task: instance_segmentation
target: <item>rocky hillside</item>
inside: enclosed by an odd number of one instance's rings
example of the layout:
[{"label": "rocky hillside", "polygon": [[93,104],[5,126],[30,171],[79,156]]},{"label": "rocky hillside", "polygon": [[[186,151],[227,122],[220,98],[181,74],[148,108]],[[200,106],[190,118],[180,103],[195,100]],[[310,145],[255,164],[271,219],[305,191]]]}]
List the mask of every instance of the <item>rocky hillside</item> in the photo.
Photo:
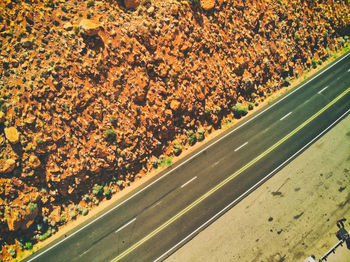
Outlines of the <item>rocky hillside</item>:
[{"label": "rocky hillside", "polygon": [[178,155],[184,149],[233,118],[238,117],[275,91],[280,89],[305,71],[322,63],[334,52],[346,45],[350,29],[350,10],[348,1],[270,0],[166,0],[85,1],[41,0],[0,0],[0,233],[1,259],[16,256],[21,249],[30,249],[32,244],[48,237],[61,226],[80,214],[85,215],[92,206],[128,185],[136,178],[161,165],[171,162],[171,156]]}]

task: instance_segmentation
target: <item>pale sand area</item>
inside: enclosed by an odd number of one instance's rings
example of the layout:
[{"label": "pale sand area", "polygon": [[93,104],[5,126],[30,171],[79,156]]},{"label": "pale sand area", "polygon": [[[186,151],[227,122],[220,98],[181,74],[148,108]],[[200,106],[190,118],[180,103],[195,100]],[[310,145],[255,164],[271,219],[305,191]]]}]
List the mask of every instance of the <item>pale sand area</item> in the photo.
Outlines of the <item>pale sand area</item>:
[{"label": "pale sand area", "polygon": [[[336,221],[344,217],[348,219],[345,224],[346,228],[350,230],[350,116],[348,116],[293,161],[251,194],[216,221],[166,260],[167,262],[180,261],[278,261],[302,261],[311,254],[319,258],[338,242],[335,234],[337,230]],[[338,248],[336,254],[329,255],[328,262],[350,262],[350,251],[345,246]]]}]

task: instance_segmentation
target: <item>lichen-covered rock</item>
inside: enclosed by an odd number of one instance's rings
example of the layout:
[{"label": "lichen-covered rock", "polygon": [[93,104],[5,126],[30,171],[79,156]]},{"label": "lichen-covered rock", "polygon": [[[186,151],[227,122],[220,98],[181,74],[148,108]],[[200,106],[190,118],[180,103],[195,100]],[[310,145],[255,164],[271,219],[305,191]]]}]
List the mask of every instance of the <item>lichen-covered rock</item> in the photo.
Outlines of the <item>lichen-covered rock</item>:
[{"label": "lichen-covered rock", "polygon": [[13,144],[15,144],[19,142],[19,134],[18,130],[14,127],[8,127],[10,128],[5,128],[4,130],[6,138]]}]

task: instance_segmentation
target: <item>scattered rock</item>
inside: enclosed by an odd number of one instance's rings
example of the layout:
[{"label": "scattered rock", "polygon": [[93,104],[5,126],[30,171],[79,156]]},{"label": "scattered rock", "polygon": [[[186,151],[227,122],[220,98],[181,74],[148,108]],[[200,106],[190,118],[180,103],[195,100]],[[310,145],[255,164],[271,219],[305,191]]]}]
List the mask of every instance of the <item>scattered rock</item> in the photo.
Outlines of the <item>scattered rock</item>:
[{"label": "scattered rock", "polygon": [[81,32],[83,35],[90,36],[98,35],[99,31],[103,28],[101,24],[88,19],[82,19],[79,25]]},{"label": "scattered rock", "polygon": [[64,29],[67,31],[71,31],[73,29],[73,25],[69,22],[68,21],[65,25],[64,23]]},{"label": "scattered rock", "polygon": [[12,159],[0,159],[0,173],[8,173],[12,172],[15,167],[16,163],[16,161]]},{"label": "scattered rock", "polygon": [[212,10],[210,9],[214,8],[215,4],[215,0],[200,0],[200,4],[203,9],[209,11],[207,10]]},{"label": "scattered rock", "polygon": [[141,4],[141,0],[124,0],[125,7],[128,9],[135,9]]},{"label": "scattered rock", "polygon": [[41,163],[38,157],[34,155],[31,155],[29,158],[29,166],[34,169],[37,169],[41,164]]},{"label": "scattered rock", "polygon": [[4,130],[6,138],[13,144],[15,144],[19,142],[19,133],[15,127],[8,127],[10,128],[5,128]]}]

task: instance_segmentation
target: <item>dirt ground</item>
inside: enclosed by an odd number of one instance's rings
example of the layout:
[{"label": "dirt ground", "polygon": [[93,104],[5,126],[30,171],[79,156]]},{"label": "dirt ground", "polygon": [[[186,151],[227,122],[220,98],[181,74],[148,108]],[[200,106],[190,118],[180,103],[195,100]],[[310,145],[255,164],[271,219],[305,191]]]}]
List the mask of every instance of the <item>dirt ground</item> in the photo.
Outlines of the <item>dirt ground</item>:
[{"label": "dirt ground", "polygon": [[[350,115],[314,144],[264,184],[171,256],[165,261],[169,262],[178,261],[276,261],[302,261],[312,253],[319,259],[332,247],[338,242],[335,234],[337,230],[336,221],[342,218],[347,218],[345,225],[348,231],[350,227],[350,126]],[[336,254],[329,255],[328,262],[341,262],[350,261],[350,251],[345,246],[337,249]]]}]

